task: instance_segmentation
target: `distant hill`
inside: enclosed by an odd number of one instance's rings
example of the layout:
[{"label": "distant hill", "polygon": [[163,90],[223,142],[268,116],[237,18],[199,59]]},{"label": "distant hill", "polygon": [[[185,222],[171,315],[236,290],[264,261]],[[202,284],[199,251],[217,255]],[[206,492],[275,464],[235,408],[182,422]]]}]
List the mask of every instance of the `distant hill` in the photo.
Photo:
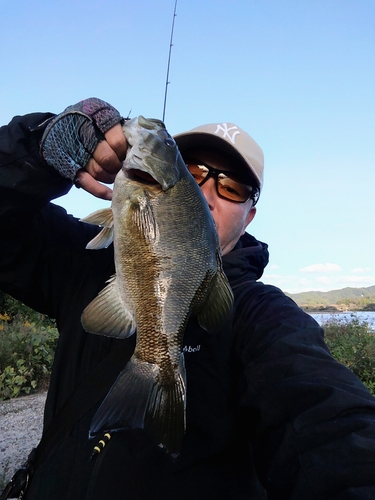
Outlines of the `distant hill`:
[{"label": "distant hill", "polygon": [[332,309],[343,310],[375,310],[375,285],[364,288],[357,288],[347,287],[342,289],[325,292],[314,291],[304,292],[293,294],[285,293],[290,297],[302,308],[310,310],[328,310]]}]

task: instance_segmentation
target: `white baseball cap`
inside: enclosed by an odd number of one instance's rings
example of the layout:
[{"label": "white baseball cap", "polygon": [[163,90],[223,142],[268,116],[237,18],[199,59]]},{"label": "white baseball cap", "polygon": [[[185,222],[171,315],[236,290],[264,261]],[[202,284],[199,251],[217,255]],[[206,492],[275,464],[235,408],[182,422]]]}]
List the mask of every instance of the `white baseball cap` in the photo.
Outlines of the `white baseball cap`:
[{"label": "white baseball cap", "polygon": [[183,155],[184,150],[194,147],[207,146],[216,148],[225,152],[238,159],[247,169],[256,180],[261,191],[263,184],[264,162],[263,151],[249,134],[233,123],[213,123],[200,126],[186,132],[175,135],[174,138]]}]

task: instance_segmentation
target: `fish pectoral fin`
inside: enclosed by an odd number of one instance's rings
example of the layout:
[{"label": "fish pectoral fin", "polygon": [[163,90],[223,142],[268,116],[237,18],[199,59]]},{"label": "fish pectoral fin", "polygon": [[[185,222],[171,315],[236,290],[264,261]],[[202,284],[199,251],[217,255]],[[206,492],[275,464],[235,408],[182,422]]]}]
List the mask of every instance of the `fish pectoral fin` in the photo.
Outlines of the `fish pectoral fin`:
[{"label": "fish pectoral fin", "polygon": [[109,283],[98,295],[84,310],[81,317],[81,321],[84,329],[89,333],[100,334],[107,336],[118,338],[125,338],[130,336],[135,332],[136,328],[135,322],[133,317],[120,298],[115,277],[114,277]]},{"label": "fish pectoral fin", "polygon": [[167,384],[162,382],[159,365],[141,361],[133,355],[125,368],[120,374],[93,418],[90,429],[90,438],[101,432],[113,432],[128,428],[138,428],[145,429],[156,442],[160,446],[170,453],[175,455],[179,453],[185,430],[185,371],[183,357],[176,378],[172,378]]},{"label": "fish pectoral fin", "polygon": [[103,227],[102,231],[87,244],[86,249],[94,249],[96,250],[106,248],[113,242],[113,213],[111,208],[106,209],[102,209],[97,211],[79,220],[83,222]]},{"label": "fish pectoral fin", "polygon": [[152,206],[146,195],[140,204],[137,198],[136,203],[133,203],[134,212],[133,213],[134,221],[141,233],[149,240],[154,241],[156,237],[157,231],[157,224],[154,215],[153,211]]},{"label": "fish pectoral fin", "polygon": [[197,314],[198,321],[201,327],[208,331],[217,331],[221,329],[228,318],[231,312],[233,304],[233,293],[228,281],[223,271],[218,271],[212,281],[209,293],[205,301],[203,306]]}]

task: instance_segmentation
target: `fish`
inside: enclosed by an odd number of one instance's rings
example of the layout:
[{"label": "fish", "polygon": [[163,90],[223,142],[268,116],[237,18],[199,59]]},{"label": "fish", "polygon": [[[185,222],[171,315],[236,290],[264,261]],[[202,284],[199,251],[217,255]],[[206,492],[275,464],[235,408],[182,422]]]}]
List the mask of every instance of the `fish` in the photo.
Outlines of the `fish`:
[{"label": "fish", "polygon": [[100,293],[84,310],[80,319],[86,332],[117,338],[126,338],[136,333],[136,343],[134,353],[114,383],[93,418],[89,432],[90,438],[100,433],[139,428],[148,432],[157,445],[173,456],[179,455],[186,428],[186,373],[182,349],[184,332],[189,319],[195,314],[201,327],[209,332],[219,331],[231,313],[233,301],[232,291],[222,267],[220,246],[214,221],[201,190],[187,168],[174,140],[167,131],[162,121],[139,116],[125,122],[123,128],[128,144],[126,157],[114,181],[111,207],[96,211],[81,221],[102,226],[102,231],[86,245],[88,249],[100,249],[114,243],[115,274]]}]

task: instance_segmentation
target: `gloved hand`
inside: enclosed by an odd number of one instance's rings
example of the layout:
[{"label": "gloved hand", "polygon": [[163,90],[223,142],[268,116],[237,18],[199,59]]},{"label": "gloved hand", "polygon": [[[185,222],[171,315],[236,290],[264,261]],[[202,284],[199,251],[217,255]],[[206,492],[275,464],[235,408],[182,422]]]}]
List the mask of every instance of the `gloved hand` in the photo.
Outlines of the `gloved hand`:
[{"label": "gloved hand", "polygon": [[93,180],[111,183],[121,166],[121,160],[125,158],[126,142],[121,126],[123,119],[117,110],[109,104],[97,98],[90,98],[69,107],[62,113],[53,118],[47,126],[43,135],[41,143],[41,152],[47,163],[56,169],[62,176],[70,179],[75,183],[79,181],[80,186],[98,197],[109,199],[110,190]]}]

